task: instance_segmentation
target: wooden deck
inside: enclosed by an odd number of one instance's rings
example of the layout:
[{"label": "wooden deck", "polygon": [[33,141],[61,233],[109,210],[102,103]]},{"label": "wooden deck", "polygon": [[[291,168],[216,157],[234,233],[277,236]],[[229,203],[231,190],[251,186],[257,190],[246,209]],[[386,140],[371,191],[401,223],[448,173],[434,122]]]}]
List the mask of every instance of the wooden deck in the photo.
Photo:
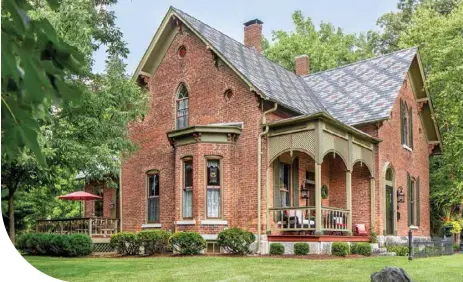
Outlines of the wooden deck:
[{"label": "wooden deck", "polygon": [[78,233],[83,234],[88,234],[92,238],[102,238],[100,239],[108,238],[112,235],[118,232],[119,226],[119,219],[100,217],[89,217],[85,218],[56,219],[48,220],[36,220],[36,232],[41,233],[70,234],[74,234]]},{"label": "wooden deck", "polygon": [[268,235],[267,237],[269,242],[369,242],[370,238],[367,236],[352,236],[330,235],[323,235],[319,236],[311,235]]}]

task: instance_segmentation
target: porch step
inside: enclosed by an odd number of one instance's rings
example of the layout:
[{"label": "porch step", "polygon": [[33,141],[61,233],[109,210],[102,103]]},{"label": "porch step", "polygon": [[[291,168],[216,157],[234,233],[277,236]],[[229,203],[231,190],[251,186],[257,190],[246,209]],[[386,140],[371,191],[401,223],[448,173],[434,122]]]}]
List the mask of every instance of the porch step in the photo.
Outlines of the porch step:
[{"label": "porch step", "polygon": [[394,252],[385,252],[383,253],[377,253],[374,255],[379,256],[396,256],[396,253]]}]

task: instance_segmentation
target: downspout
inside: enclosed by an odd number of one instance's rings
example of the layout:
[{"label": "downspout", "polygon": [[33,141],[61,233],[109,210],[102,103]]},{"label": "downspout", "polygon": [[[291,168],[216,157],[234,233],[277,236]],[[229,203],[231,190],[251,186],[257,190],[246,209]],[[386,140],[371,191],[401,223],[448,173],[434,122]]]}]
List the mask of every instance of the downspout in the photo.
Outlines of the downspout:
[{"label": "downspout", "polygon": [[[120,163],[119,180],[119,199],[120,203],[119,212],[119,232],[122,232],[122,211],[123,207],[122,203],[122,162]],[[116,217],[117,215],[117,203],[116,205]]]},{"label": "downspout", "polygon": [[264,112],[262,116],[262,120],[261,124],[266,126],[263,132],[259,134],[257,142],[258,148],[257,156],[258,160],[257,176],[258,184],[257,198],[258,205],[257,210],[258,208],[258,223],[257,221],[258,226],[257,233],[258,237],[257,246],[257,253],[260,254],[261,252],[261,189],[262,183],[261,179],[262,155],[262,137],[268,134],[269,130],[269,126],[267,124],[266,119],[266,115],[273,112],[277,110],[278,103],[274,103],[274,107]]}]

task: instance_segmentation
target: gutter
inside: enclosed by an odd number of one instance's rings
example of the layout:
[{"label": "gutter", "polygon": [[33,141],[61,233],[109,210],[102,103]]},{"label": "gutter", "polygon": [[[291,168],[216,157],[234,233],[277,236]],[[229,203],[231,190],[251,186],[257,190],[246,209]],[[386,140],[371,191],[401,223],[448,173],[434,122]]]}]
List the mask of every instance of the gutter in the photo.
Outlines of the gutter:
[{"label": "gutter", "polygon": [[258,147],[257,152],[258,156],[257,177],[258,182],[257,189],[258,203],[257,210],[258,218],[257,225],[258,223],[257,233],[258,237],[257,246],[257,253],[260,254],[261,252],[261,231],[262,233],[261,226],[261,196],[262,192],[261,190],[262,182],[261,178],[262,174],[261,170],[262,164],[262,137],[268,134],[269,130],[269,126],[267,124],[266,119],[266,115],[273,112],[277,110],[278,104],[274,102],[274,107],[264,112],[262,116],[262,125],[265,125],[265,130],[259,134],[257,142]]}]

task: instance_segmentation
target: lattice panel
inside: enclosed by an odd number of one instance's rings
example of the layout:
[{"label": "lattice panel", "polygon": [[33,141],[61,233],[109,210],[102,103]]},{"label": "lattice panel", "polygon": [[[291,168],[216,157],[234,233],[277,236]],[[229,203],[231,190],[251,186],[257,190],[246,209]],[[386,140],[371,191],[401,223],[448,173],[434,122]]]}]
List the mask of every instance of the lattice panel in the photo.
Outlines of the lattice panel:
[{"label": "lattice panel", "polygon": [[270,137],[269,144],[269,160],[271,160],[280,154],[284,151],[289,150],[303,150],[310,153],[314,156],[315,148],[315,135],[313,130],[309,130],[311,131],[306,131],[285,135]]},{"label": "lattice panel", "polygon": [[109,243],[94,243],[93,246],[93,252],[97,253],[98,252],[113,252],[116,251],[112,248],[111,248]]},{"label": "lattice panel", "polygon": [[306,131],[292,134],[292,148],[295,149],[303,149],[309,152],[313,155],[315,154],[315,135],[313,130],[309,131]]},{"label": "lattice panel", "polygon": [[329,151],[335,150],[345,161],[347,166],[348,158],[348,141],[344,139],[334,135],[324,132],[323,135],[323,155],[324,155]]}]

